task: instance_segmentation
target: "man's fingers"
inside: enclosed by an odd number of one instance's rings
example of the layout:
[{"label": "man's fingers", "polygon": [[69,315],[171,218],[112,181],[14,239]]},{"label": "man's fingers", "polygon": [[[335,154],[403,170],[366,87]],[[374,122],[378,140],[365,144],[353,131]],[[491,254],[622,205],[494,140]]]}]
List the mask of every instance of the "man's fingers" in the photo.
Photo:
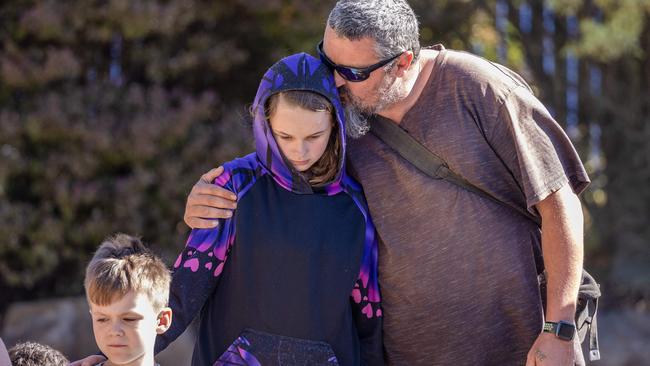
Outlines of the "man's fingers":
[{"label": "man's fingers", "polygon": [[536,366],[536,363],[534,358],[527,357],[527,361],[525,366]]},{"label": "man's fingers", "polygon": [[527,358],[525,366],[536,366],[534,350],[535,349],[531,350],[530,350],[527,356]]},{"label": "man's fingers", "polygon": [[221,166],[211,170],[202,176],[200,180],[193,186],[187,200],[183,219],[188,226],[192,228],[207,229],[216,227],[218,223],[216,219],[222,218],[224,219],[232,217],[232,212],[236,207],[237,196],[232,192],[226,189],[211,183],[218,176],[225,170]]},{"label": "man's fingers", "polygon": [[194,229],[209,229],[218,226],[218,221],[216,220],[211,220],[203,219],[196,217],[190,217],[185,219],[186,224],[190,227]]},{"label": "man's fingers", "polygon": [[201,176],[201,180],[208,183],[212,183],[218,176],[222,174],[224,170],[223,166],[219,166],[219,167],[211,169],[211,170]]},{"label": "man's fingers", "polygon": [[[198,182],[193,188],[189,198],[193,200],[201,198],[194,196],[203,195],[221,197],[228,200],[233,201],[237,201],[237,196],[230,191],[222,187],[213,184],[209,184]],[[202,204],[204,202],[197,202]]]},{"label": "man's fingers", "polygon": [[196,205],[188,209],[187,213],[188,217],[195,217],[205,219],[220,219],[218,218],[226,219],[232,216],[232,210],[226,210],[208,206]]},{"label": "man's fingers", "polygon": [[[212,195],[202,194],[196,194],[191,199],[191,204],[192,208],[196,206],[204,206],[216,208],[221,209],[232,210],[236,209],[237,205],[236,201]],[[211,216],[203,216],[207,218],[211,218]],[[195,216],[201,216],[200,214]]]},{"label": "man's fingers", "polygon": [[232,211],[206,206],[195,205],[190,207],[189,207],[184,218],[185,223],[190,227],[194,229],[208,229],[216,227],[219,224],[217,219],[221,218],[226,219],[232,217]]},{"label": "man's fingers", "polygon": [[89,356],[81,360],[76,361],[69,364],[69,366],[93,366],[106,360],[106,358],[102,356],[98,355],[92,355],[94,356]]},{"label": "man's fingers", "polygon": [[81,365],[84,366],[93,366],[106,360],[106,358],[98,355],[96,356],[92,356],[85,359],[83,364]]}]

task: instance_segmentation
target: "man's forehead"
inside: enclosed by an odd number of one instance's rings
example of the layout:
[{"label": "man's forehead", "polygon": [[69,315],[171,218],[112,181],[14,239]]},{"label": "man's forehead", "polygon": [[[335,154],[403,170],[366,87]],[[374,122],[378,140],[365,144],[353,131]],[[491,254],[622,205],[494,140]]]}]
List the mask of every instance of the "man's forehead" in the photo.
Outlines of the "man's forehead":
[{"label": "man's forehead", "polygon": [[370,38],[365,38],[358,40],[352,40],[339,36],[329,25],[326,29],[323,40],[323,51],[334,63],[345,66],[356,67],[364,67],[377,61],[375,46],[375,41]]}]

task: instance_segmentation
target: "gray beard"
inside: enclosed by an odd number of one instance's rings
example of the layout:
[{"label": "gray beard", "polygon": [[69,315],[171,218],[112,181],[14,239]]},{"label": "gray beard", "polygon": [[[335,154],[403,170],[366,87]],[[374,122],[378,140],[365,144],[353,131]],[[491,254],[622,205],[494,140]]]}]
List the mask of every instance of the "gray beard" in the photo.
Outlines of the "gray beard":
[{"label": "gray beard", "polygon": [[345,89],[340,92],[345,104],[346,130],[346,134],[353,139],[357,139],[367,134],[371,129],[367,116],[376,114],[388,106],[401,100],[404,98],[403,85],[397,81],[396,77],[387,75],[382,81],[378,89],[378,100],[375,104],[371,105],[364,104],[360,99],[354,96]]},{"label": "gray beard", "polygon": [[345,106],[346,130],[346,135],[352,139],[357,139],[367,134],[370,130],[370,126],[367,118],[355,104],[348,102]]}]

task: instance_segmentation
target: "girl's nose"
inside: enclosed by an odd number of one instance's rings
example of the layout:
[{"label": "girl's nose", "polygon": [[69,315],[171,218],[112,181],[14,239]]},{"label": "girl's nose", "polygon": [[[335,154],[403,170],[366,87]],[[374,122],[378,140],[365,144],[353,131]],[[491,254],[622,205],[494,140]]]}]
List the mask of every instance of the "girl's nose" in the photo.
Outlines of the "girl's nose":
[{"label": "girl's nose", "polygon": [[298,143],[297,152],[299,156],[301,159],[305,157],[307,155],[308,149],[308,144],[304,141],[302,141]]}]

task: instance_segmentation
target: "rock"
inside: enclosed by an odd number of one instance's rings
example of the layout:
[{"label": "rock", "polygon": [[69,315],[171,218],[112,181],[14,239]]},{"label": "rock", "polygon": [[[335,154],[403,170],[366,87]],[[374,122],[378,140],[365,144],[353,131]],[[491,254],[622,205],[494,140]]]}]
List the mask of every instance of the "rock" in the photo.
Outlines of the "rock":
[{"label": "rock", "polygon": [[[48,345],[64,353],[72,361],[99,352],[94,340],[90,315],[85,297],[75,297],[67,298],[15,303],[11,305],[6,315],[2,338],[8,348],[21,341],[32,341]],[[194,332],[190,329],[155,358],[162,366],[169,365],[189,365],[194,344]]]}]

